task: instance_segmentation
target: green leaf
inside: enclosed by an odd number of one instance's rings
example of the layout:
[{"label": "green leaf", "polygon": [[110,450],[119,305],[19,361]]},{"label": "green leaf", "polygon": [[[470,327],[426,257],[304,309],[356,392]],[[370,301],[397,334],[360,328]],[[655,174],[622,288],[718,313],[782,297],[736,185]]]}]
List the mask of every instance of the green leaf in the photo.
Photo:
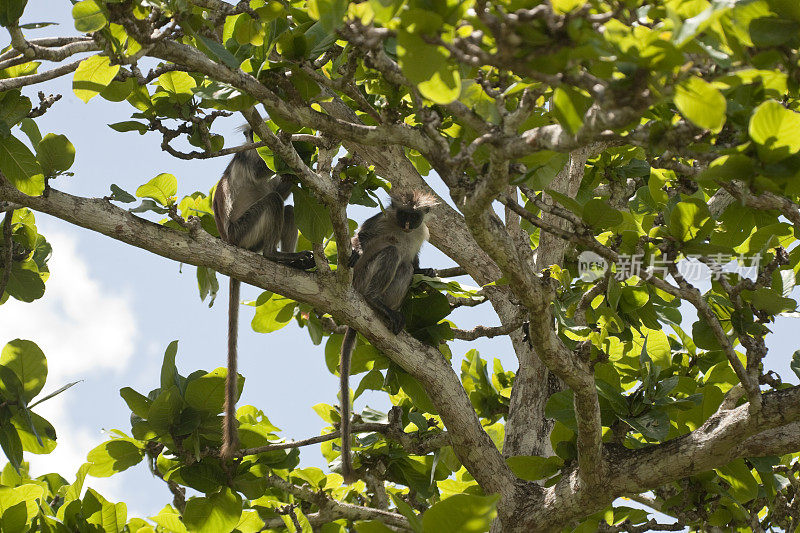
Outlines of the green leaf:
[{"label": "green leaf", "polygon": [[360,396],[365,390],[381,390],[384,382],[384,377],[380,371],[376,369],[373,369],[366,374],[359,384],[354,394],[354,400]]},{"label": "green leaf", "polygon": [[241,496],[227,488],[207,497],[193,498],[188,501],[183,516],[183,521],[189,530],[195,533],[217,533],[225,531],[232,531],[240,519],[242,512],[242,505]]},{"label": "green leaf", "polygon": [[0,94],[0,121],[5,122],[5,125],[9,128],[23,121],[32,109],[32,105],[29,98],[22,96],[20,90],[10,90]]},{"label": "green leaf", "polygon": [[223,46],[219,43],[215,41],[202,36],[202,35],[195,36],[204,44],[208,51],[208,52],[203,51],[212,59],[216,61],[222,61],[227,66],[232,69],[238,69],[241,62]]},{"label": "green leaf", "polygon": [[41,277],[32,261],[22,264],[15,263],[12,267],[8,284],[6,288],[9,294],[19,301],[30,302],[40,298],[44,295],[45,287],[44,282]]},{"label": "green leaf", "polygon": [[499,499],[499,495],[481,496],[475,496],[464,494],[457,494],[435,504],[424,513],[422,521],[424,533],[481,533],[487,531],[496,515],[496,504]]},{"label": "green leaf", "polygon": [[800,379],[800,350],[796,350],[793,354],[790,364],[790,367],[797,377]]},{"label": "green leaf", "polygon": [[429,396],[419,381],[409,374],[400,370],[397,374],[399,383],[403,390],[411,399],[414,405],[419,411],[434,414],[438,413]]},{"label": "green leaf", "polygon": [[119,132],[124,132],[135,131],[142,135],[149,131],[149,127],[145,124],[140,122],[131,120],[132,121],[123,121],[118,123],[110,124],[109,123],[109,127]]},{"label": "green leaf", "polygon": [[124,203],[132,203],[137,199],[132,195],[125,191],[115,184],[111,184],[110,189],[112,194],[108,196],[110,200],[116,201]]},{"label": "green leaf", "polygon": [[98,55],[94,55],[82,61],[75,72],[73,79],[73,91],[82,101],[87,102],[110,84],[119,71],[120,65],[111,65],[109,57]]},{"label": "green leaf", "polygon": [[166,505],[157,515],[149,517],[150,519],[170,533],[186,533],[187,531],[186,527],[181,519],[181,514],[170,505]]},{"label": "green leaf", "polygon": [[671,351],[669,341],[667,336],[662,330],[648,330],[647,335],[646,349],[648,355],[654,364],[663,369],[669,368],[671,364]]},{"label": "green leaf", "polygon": [[177,179],[173,174],[163,173],[157,176],[146,183],[138,187],[135,194],[141,198],[150,198],[160,205],[167,206],[173,204],[175,200],[174,197],[177,193]]},{"label": "green leaf", "polygon": [[9,400],[13,402],[21,404],[25,403],[25,390],[22,384],[22,382],[14,371],[4,365],[0,365],[0,391],[4,400]]},{"label": "green leaf", "polygon": [[729,493],[740,503],[745,503],[755,498],[758,494],[759,485],[749,469],[743,459],[738,459],[716,470],[717,474],[730,485]]},{"label": "green leaf", "polygon": [[178,340],[173,340],[168,346],[165,352],[160,373],[160,386],[162,390],[167,390],[172,386],[178,384],[178,374],[175,362],[178,346]]},{"label": "green leaf", "polygon": [[718,179],[725,180],[737,179],[747,181],[753,178],[755,173],[755,166],[752,158],[741,154],[730,154],[721,156],[710,163],[707,169],[698,177],[698,181],[709,181]]},{"label": "green leaf", "polygon": [[529,456],[514,456],[506,459],[506,462],[514,474],[518,477],[525,480],[532,481],[549,478],[557,473],[563,465],[563,460],[556,456],[549,457]]},{"label": "green leaf", "polygon": [[126,403],[133,414],[142,418],[147,419],[149,415],[151,400],[133,389],[129,387],[125,387],[120,390],[120,395]]},{"label": "green leaf", "polygon": [[58,388],[57,390],[37,399],[37,400],[29,405],[31,409],[35,406],[58,395],[72,387],[81,382],[81,380],[77,381],[71,382]]},{"label": "green leaf", "polygon": [[800,114],[786,109],[778,101],[770,100],[758,106],[751,118],[749,125],[749,134],[752,139],[769,150],[769,161],[777,161],[800,151],[800,138],[797,134],[800,129]]},{"label": "green leaf", "polygon": [[252,329],[259,333],[268,333],[279,330],[284,327],[293,319],[296,303],[295,301],[276,294],[270,294],[269,298],[263,301],[261,296],[256,302],[256,311],[251,323]]},{"label": "green leaf", "polygon": [[40,348],[32,341],[16,339],[5,345],[0,356],[0,364],[13,371],[19,379],[23,387],[23,396],[27,404],[43,389],[47,375],[47,364],[45,356]]},{"label": "green leaf", "polygon": [[12,423],[16,428],[24,451],[36,454],[47,454],[53,451],[56,446],[56,433],[55,429],[49,421],[27,409],[23,409],[15,414],[12,418]]},{"label": "green leaf", "polygon": [[42,136],[37,125],[35,121],[27,117],[21,120],[20,129],[26,134],[35,150],[35,148],[41,140]]},{"label": "green leaf", "polygon": [[[187,382],[184,398],[187,404],[191,407],[200,411],[215,414],[222,412],[225,397],[225,386],[227,371],[225,368],[218,368],[213,371],[191,380]],[[238,374],[236,400],[240,397],[244,384],[244,378]]]},{"label": "green leaf", "polygon": [[179,389],[176,385],[172,385],[170,388],[162,390],[154,400],[151,405],[147,422],[160,432],[163,432],[167,430],[178,422],[178,417],[183,405]]},{"label": "green leaf", "polygon": [[624,286],[621,290],[621,298],[620,303],[623,310],[627,312],[632,312],[646,305],[650,298],[649,293],[645,287]]},{"label": "green leaf", "polygon": [[651,409],[650,411],[633,419],[625,419],[635,430],[639,432],[645,437],[651,440],[662,441],[666,440],[670,427],[670,421],[669,416],[665,411],[658,409]]},{"label": "green leaf", "polygon": [[710,84],[697,77],[691,77],[677,86],[675,92],[674,101],[680,112],[689,120],[699,127],[716,133],[720,132],[726,121],[727,101],[720,91]]},{"label": "green leaf", "polygon": [[794,0],[767,0],[767,3],[773,11],[784,17],[790,18],[800,23],[800,5]]},{"label": "green leaf", "polygon": [[246,14],[242,14],[236,17],[236,21],[234,27],[233,35],[236,41],[241,45],[247,45],[262,46],[264,43],[265,32],[261,23],[255,20]]},{"label": "green leaf", "polygon": [[23,456],[23,447],[16,429],[12,424],[0,424],[0,444],[9,462],[18,473],[22,464]]},{"label": "green leaf", "polygon": [[398,511],[408,519],[412,530],[417,533],[422,532],[422,523],[419,515],[417,515],[408,503],[407,503],[396,494],[390,492],[389,494]]},{"label": "green leaf", "polygon": [[755,307],[770,314],[777,314],[785,311],[794,310],[797,305],[793,299],[783,297],[774,289],[765,287],[761,287],[752,293],[750,300]]},{"label": "green leaf", "polygon": [[327,209],[315,198],[303,189],[295,189],[293,193],[295,210],[294,209],[296,223],[303,236],[313,243],[322,243],[325,238],[333,232],[333,227]]},{"label": "green leaf", "polygon": [[0,170],[18,190],[30,196],[38,196],[42,194],[45,186],[43,173],[39,163],[26,145],[13,136],[0,137]]},{"label": "green leaf", "polygon": [[127,99],[136,88],[138,87],[136,78],[127,78],[123,81],[113,81],[104,89],[100,92],[100,96],[105,99],[112,102],[120,102]]},{"label": "green leaf", "polygon": [[552,4],[554,11],[561,14],[566,14],[580,6],[584,5],[586,3],[585,0],[552,0],[551,4]]},{"label": "green leaf", "polygon": [[90,466],[88,463],[84,463],[78,470],[76,474],[76,480],[70,485],[64,496],[65,503],[79,498],[82,491],[86,475]]},{"label": "green leaf", "polygon": [[88,453],[87,460],[90,465],[88,470],[88,474],[94,477],[108,477],[116,473],[121,472],[139,463],[144,457],[144,451],[131,440],[127,439],[114,439],[103,443],[96,447]]},{"label": "green leaf", "polygon": [[79,31],[85,33],[93,32],[102,29],[106,25],[108,21],[104,12],[100,5],[97,4],[95,0],[82,0],[73,6],[72,12],[72,16],[74,20],[75,28]]},{"label": "green leaf", "polygon": [[323,28],[328,32],[333,32],[336,28],[342,24],[344,16],[347,12],[348,4],[348,0],[309,0],[308,5],[308,13],[314,20],[319,20]]},{"label": "green leaf", "polygon": [[436,33],[436,28],[430,29],[432,25],[441,20],[436,14],[418,9],[411,9],[403,13],[404,30],[398,31],[397,44],[398,62],[402,71],[410,81],[416,84],[422,95],[437,104],[448,104],[457,99],[461,92],[461,79],[456,67],[448,63],[449,54],[442,48],[428,43],[416,32],[425,33]]},{"label": "green leaf", "polygon": [[583,220],[592,227],[606,229],[621,224],[623,220],[623,216],[620,212],[609,205],[608,202],[600,199],[592,199],[585,204],[583,210]]},{"label": "green leaf", "polygon": [[5,0],[0,3],[0,25],[5,26],[16,23],[23,13],[28,0]]},{"label": "green leaf", "polygon": [[553,111],[556,118],[561,125],[567,129],[570,134],[574,134],[583,126],[583,118],[592,103],[589,97],[574,89],[569,87],[559,87],[554,91],[553,98]]},{"label": "green leaf", "polygon": [[172,71],[160,75],[158,79],[158,84],[171,95],[180,103],[184,103],[190,100],[193,95],[193,90],[196,86],[196,82],[190,75],[185,72],[179,71]]},{"label": "green leaf", "polygon": [[710,219],[711,214],[706,203],[696,198],[688,198],[675,205],[675,206],[670,214],[669,227],[670,234],[678,240],[683,241],[689,241],[707,234],[710,230],[709,226],[713,223]]},{"label": "green leaf", "polygon": [[577,423],[574,408],[574,398],[573,391],[568,389],[554,394],[548,400],[545,409],[545,417],[557,420],[573,431],[577,431]]},{"label": "green leaf", "polygon": [[41,140],[36,148],[37,157],[44,173],[49,176],[68,170],[73,164],[75,156],[75,149],[71,142],[64,135],[49,133]]}]

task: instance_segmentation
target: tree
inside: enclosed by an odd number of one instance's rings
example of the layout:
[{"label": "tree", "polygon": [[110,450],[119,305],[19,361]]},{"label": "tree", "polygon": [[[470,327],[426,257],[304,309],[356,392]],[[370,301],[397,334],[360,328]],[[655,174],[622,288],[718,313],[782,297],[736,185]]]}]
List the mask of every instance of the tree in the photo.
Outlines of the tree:
[{"label": "tree", "polygon": [[[34,300],[44,293],[49,245],[36,231],[32,210],[45,213],[159,255],[197,266],[201,293],[216,292],[216,271],[266,290],[255,311],[265,332],[295,320],[317,345],[325,338],[331,373],[344,324],[362,332],[353,372],[367,372],[356,388],[386,391],[395,407],[387,414],[364,411],[356,422],[358,483],[344,487],[338,474],[298,468],[296,447],[320,443],[336,471],[338,413],[332,406],[317,410],[330,427],[304,441],[280,442],[264,412],[245,405],[237,413],[242,450],[232,463],[218,460],[221,371],[177,374],[177,343],[167,347],[159,383],[148,393],[120,391],[133,414],[131,430],[91,451],[75,482],[27,479],[21,449],[47,451],[40,434],[56,435],[28,409],[44,376],[29,372],[24,357],[44,358],[28,340],[3,352],[0,443],[10,462],[0,480],[14,492],[3,505],[2,522],[60,530],[89,522],[119,532],[127,520],[123,509],[91,491],[79,500],[84,475],[110,475],[146,459],[176,498],[155,520],[162,531],[255,531],[262,527],[338,531],[354,521],[356,530],[482,531],[494,520],[494,531],[701,529],[720,527],[796,530],[800,516],[800,388],[788,385],[763,365],[770,322],[797,309],[791,296],[800,266],[800,248],[792,247],[800,217],[800,116],[798,110],[800,7],[788,0],[622,0],[434,1],[254,0],[233,5],[219,0],[82,0],[71,9],[78,35],[35,39],[36,24],[18,25],[27,0],[6,0],[0,14],[12,44],[0,54],[0,197],[4,221],[2,299]],[[178,201],[175,177],[164,173],[136,190],[141,205],[126,210],[118,206],[136,199],[115,185],[104,199],[78,198],[51,188],[48,182],[69,170],[75,150],[64,135],[41,136],[35,121],[58,97],[42,95],[35,109],[20,89],[71,73],[77,96],[131,104],[132,120],[110,125],[115,131],[162,135],[162,148],[179,159],[220,157],[255,147],[273,171],[293,172],[301,245],[316,252],[316,271],[297,272],[217,240],[208,195],[198,191]],[[432,244],[460,265],[445,274],[472,277],[478,289],[448,279],[417,277],[404,307],[408,329],[396,337],[351,287],[348,203],[375,206],[377,190],[430,190],[434,179],[444,182],[453,204],[441,202],[430,225]],[[520,367],[513,373],[469,351],[456,374],[447,340],[509,335]],[[446,316],[463,305],[490,305],[502,325],[462,331]],[[227,147],[212,123],[231,114],[241,114],[257,135],[257,142]],[[713,275],[707,291],[677,266],[689,259],[705,264]],[[676,525],[657,524],[649,509],[675,517]],[[688,308],[698,314],[689,332],[680,323]],[[756,274],[722,269],[733,258]],[[644,510],[614,503],[622,495],[643,504]],[[157,224],[141,216],[146,211],[167,217]],[[199,149],[187,152],[175,146],[182,138]],[[206,494],[185,500],[186,486]],[[153,527],[135,518],[128,530]],[[800,350],[791,367],[800,375]]]}]

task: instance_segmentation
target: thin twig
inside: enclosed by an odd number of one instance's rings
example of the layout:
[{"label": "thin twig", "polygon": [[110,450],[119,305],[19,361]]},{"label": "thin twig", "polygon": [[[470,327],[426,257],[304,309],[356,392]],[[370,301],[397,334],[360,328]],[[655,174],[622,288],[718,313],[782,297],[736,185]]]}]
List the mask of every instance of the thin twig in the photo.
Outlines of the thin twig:
[{"label": "thin twig", "polygon": [[438,277],[443,278],[455,277],[460,276],[467,275],[467,272],[465,268],[460,266],[455,266],[457,267],[453,267],[442,269],[437,269],[437,273]]},{"label": "thin twig", "polygon": [[490,327],[479,325],[470,330],[465,330],[454,328],[451,329],[455,339],[471,341],[481,337],[491,338],[509,334],[522,326],[524,320],[520,318],[507,324],[494,327]]},{"label": "thin twig", "polygon": [[[390,424],[380,423],[366,423],[364,424],[353,424],[351,433],[358,433],[377,432],[383,434],[392,440],[396,441],[416,455],[424,455],[436,449],[449,444],[449,436],[447,432],[435,433],[431,435],[416,435],[412,433],[406,433],[402,429],[398,430]],[[341,434],[338,430],[330,433],[296,441],[272,444],[240,450],[232,456],[240,458],[249,455],[253,455],[278,450],[296,448],[321,443],[340,438]]]}]

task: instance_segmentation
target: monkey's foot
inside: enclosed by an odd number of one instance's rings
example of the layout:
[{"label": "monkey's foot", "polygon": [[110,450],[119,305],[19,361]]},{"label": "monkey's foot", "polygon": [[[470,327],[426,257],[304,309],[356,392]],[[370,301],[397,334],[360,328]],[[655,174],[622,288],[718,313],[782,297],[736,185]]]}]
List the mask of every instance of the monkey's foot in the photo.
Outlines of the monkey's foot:
[{"label": "monkey's foot", "polygon": [[420,274],[429,277],[438,277],[438,274],[436,269],[432,268],[422,268],[424,269],[419,269],[414,272],[416,274]]},{"label": "monkey's foot", "polygon": [[294,259],[287,263],[290,267],[303,270],[307,270],[316,267],[312,251],[304,251],[302,252],[298,252],[298,257]]}]

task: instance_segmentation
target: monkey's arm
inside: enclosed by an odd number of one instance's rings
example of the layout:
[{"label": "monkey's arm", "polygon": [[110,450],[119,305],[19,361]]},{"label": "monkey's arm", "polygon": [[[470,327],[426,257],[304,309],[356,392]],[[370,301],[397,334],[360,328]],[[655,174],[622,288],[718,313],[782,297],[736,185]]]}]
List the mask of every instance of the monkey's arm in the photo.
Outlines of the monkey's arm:
[{"label": "monkey's arm", "polygon": [[419,259],[418,255],[414,257],[413,264],[413,274],[419,274],[424,275],[430,277],[437,277],[437,273],[436,269],[430,268],[420,268],[419,263]]},{"label": "monkey's arm", "polygon": [[379,213],[366,220],[359,228],[351,241],[352,253],[350,258],[349,265],[352,269],[363,254],[364,249],[369,246],[369,242],[379,234],[379,229],[380,221],[384,215]]},{"label": "monkey's arm", "polygon": [[[260,233],[257,222],[259,218],[264,216],[269,217],[273,224],[269,224],[274,228],[279,228],[280,224],[273,223],[281,218],[283,213],[274,212],[276,205],[274,194],[267,194],[252,204],[242,215],[235,219],[229,220],[226,226],[226,233],[228,237],[228,242],[235,245],[256,251],[264,239],[255,239],[260,242],[252,243],[246,241],[251,240],[256,236],[248,234],[256,232]],[[246,239],[249,235],[252,239]]]}]

